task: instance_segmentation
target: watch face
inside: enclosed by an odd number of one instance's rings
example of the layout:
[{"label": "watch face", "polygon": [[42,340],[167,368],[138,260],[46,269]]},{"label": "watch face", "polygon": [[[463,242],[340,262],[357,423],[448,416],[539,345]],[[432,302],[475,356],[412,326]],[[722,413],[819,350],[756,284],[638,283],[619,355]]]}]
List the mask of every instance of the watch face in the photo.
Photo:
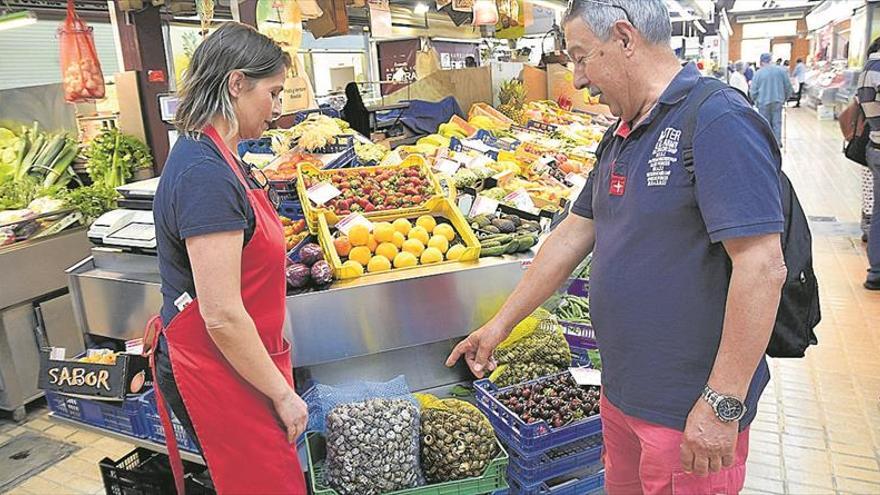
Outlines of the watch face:
[{"label": "watch face", "polygon": [[745,407],[743,403],[737,399],[732,397],[724,397],[718,402],[716,411],[719,417],[722,421],[737,421],[745,414]]}]

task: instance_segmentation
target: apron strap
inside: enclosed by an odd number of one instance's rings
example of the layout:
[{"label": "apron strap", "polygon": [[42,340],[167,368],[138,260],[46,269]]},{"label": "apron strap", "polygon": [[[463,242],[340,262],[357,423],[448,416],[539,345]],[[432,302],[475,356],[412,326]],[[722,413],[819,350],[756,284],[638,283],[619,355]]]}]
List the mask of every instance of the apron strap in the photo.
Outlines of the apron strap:
[{"label": "apron strap", "polygon": [[[184,470],[175,433],[166,402],[157,381],[158,374],[155,359],[155,350],[158,345],[159,336],[164,330],[160,316],[156,315],[149,320],[144,337],[144,355],[149,355],[149,362],[153,377],[153,387],[157,408],[161,421],[166,440],[166,446],[171,467],[174,477],[176,490],[179,495],[185,495]],[[146,346],[149,341],[149,348]]]},{"label": "apron strap", "polygon": [[246,180],[236,159],[216,130],[212,125],[209,125],[204,128],[203,132],[216,146],[227,163],[233,170],[233,171],[246,190],[251,190]]}]

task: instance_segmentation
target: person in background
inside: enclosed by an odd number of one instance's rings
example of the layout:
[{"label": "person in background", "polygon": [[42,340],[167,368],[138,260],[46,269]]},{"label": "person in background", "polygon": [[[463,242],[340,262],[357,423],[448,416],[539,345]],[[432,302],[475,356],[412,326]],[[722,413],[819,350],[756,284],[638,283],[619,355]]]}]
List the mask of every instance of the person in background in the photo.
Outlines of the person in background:
[{"label": "person in background", "polygon": [[796,81],[798,85],[797,96],[797,102],[795,106],[796,108],[800,107],[800,104],[804,87],[805,87],[806,75],[807,70],[803,60],[804,59],[798,58],[795,67],[793,71],[792,76]]},{"label": "person in background", "polygon": [[789,60],[785,60],[782,65],[786,70],[790,70],[790,62]]},{"label": "person in background", "polygon": [[357,83],[351,82],[346,85],[345,91],[347,100],[342,110],[343,114],[343,120],[349,123],[352,129],[369,138],[371,133],[369,113],[363,102]]},{"label": "person in background", "polygon": [[784,103],[793,92],[789,74],[781,66],[772,64],[772,57],[770,53],[763,53],[760,58],[761,67],[755,75],[750,88],[750,95],[760,114],[769,122],[780,147],[782,146],[782,118]]},{"label": "person in background", "polygon": [[880,37],[872,42],[867,51],[868,57],[863,70],[859,77],[857,96],[866,119],[866,124],[870,131],[869,137],[870,141],[866,149],[867,164],[873,175],[873,209],[867,239],[867,247],[869,267],[864,287],[869,290],[880,290],[880,220],[880,175],[880,98],[877,93],[880,88]]},{"label": "person in background", "polygon": [[473,68],[478,67],[476,60],[474,56],[467,56],[465,59],[465,67],[468,68]]},{"label": "person in background", "polygon": [[744,72],[744,75],[748,83],[751,84],[755,72],[753,63],[749,63],[746,68]]},{"label": "person in background", "polygon": [[[567,217],[549,236],[520,282],[497,314],[456,346],[446,363],[450,367],[461,357],[478,378],[494,369],[493,350],[509,335],[513,327],[554,294],[586,255],[593,253],[590,293],[592,320],[603,362],[601,408],[604,443],[605,487],[609,495],[734,494],[743,490],[751,420],[755,417],[758,400],[770,377],[765,357],[787,271],[781,248],[782,216],[779,151],[769,127],[736,90],[726,87],[710,95],[695,115],[692,153],[695,161],[692,177],[682,163],[685,144],[681,136],[693,94],[700,94],[701,75],[693,62],[682,68],[670,45],[672,29],[666,0],[613,0],[613,4],[587,0],[572,0],[563,20],[568,56],[574,65],[574,87],[591,88],[620,120],[606,135],[606,147]],[[712,406],[713,390],[726,397],[727,408]]]},{"label": "person in background", "polygon": [[778,58],[775,63],[776,66],[782,66],[782,63],[783,59],[782,58]]},{"label": "person in background", "polygon": [[749,86],[744,74],[745,69],[743,61],[738,61],[733,66],[734,70],[730,77],[729,85],[741,91],[746,97],[749,93]]},{"label": "person in background", "polygon": [[[162,297],[161,318],[152,320],[144,339],[145,349],[152,357],[156,396],[166,438],[175,438],[165,401],[206,458],[210,476],[218,493],[281,493],[303,495],[307,492],[294,441],[306,429],[308,408],[294,390],[290,344],[284,339],[286,251],[282,225],[267,189],[267,178],[239,160],[235,151],[241,139],[258,139],[281,114],[281,97],[291,58],[274,41],[249,26],[227,21],[197,46],[183,81],[174,123],[180,135],[166,161],[153,203]],[[179,494],[184,486],[179,451],[168,445]]]}]

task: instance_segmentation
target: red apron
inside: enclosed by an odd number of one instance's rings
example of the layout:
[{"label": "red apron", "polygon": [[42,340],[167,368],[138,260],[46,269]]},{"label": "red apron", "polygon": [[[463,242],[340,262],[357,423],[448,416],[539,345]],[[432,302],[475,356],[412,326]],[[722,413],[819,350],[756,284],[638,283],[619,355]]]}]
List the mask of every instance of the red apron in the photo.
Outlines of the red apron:
[{"label": "red apron", "polygon": [[[259,493],[307,494],[305,483],[295,446],[288,443],[286,432],[280,425],[271,401],[242,378],[226,360],[209,336],[196,299],[174,317],[166,328],[161,328],[145,340],[155,349],[160,331],[165,333],[176,383],[201,445],[203,455],[218,494]],[[265,191],[249,187],[236,161],[213,127],[208,127],[204,132],[215,144],[244,186],[256,219],[254,234],[243,250],[241,262],[241,292],[244,305],[273,361],[289,383],[293,385],[290,344],[283,338],[286,286],[285,274],[286,252],[281,223]],[[178,493],[184,494],[182,463],[166,406],[159,387],[154,386],[158,408],[162,421]],[[157,319],[149,325],[155,329],[162,324]],[[150,350],[154,376],[156,376],[155,360]]]}]

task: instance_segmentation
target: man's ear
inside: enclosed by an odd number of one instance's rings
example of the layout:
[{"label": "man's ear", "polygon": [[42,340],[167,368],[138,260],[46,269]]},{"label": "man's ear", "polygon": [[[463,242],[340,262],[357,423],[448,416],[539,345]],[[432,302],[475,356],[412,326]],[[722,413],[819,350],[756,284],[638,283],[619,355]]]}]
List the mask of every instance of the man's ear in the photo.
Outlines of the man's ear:
[{"label": "man's ear", "polygon": [[614,23],[611,34],[613,41],[621,43],[624,52],[628,57],[632,55],[637,38],[637,32],[633,26],[627,22],[620,20]]},{"label": "man's ear", "polygon": [[242,72],[237,70],[235,70],[230,73],[228,80],[228,88],[230,95],[234,98],[239,97],[241,93],[245,90],[246,82],[246,78]]}]

